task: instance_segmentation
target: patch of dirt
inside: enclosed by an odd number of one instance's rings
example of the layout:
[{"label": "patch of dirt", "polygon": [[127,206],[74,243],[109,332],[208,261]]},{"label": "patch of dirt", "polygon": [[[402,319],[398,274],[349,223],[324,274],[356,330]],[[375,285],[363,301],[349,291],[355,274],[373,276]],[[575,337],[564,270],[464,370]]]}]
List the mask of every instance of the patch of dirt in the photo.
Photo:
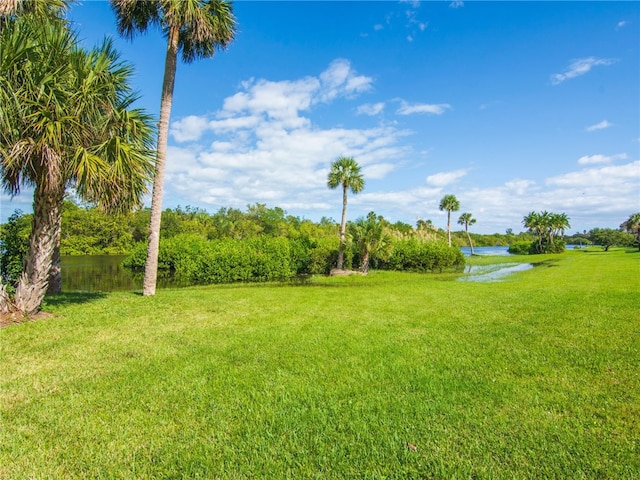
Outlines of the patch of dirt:
[{"label": "patch of dirt", "polygon": [[12,325],[49,318],[53,317],[53,314],[46,312],[38,312],[34,314],[28,315],[23,315],[18,312],[13,312],[15,313],[0,314],[0,328],[4,328]]},{"label": "patch of dirt", "polygon": [[359,271],[349,270],[348,270],[333,268],[330,272],[330,276],[341,276],[360,275],[366,275]]}]

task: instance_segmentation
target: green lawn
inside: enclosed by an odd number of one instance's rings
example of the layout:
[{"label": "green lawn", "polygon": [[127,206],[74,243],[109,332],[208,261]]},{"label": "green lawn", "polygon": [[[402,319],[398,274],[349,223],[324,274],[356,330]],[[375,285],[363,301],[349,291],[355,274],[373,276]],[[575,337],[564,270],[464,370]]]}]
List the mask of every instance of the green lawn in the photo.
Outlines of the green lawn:
[{"label": "green lawn", "polygon": [[[570,252],[557,256],[516,257],[516,261],[548,261],[497,283],[457,282],[454,274],[427,275],[374,271],[366,277],[316,278],[303,285],[229,285],[158,291],[153,299],[130,293],[64,295],[48,299],[45,309],[54,316],[0,330],[0,478],[216,478],[321,479],[457,478],[520,479],[541,478],[640,478],[640,253],[620,249],[611,251]],[[473,257],[472,263],[506,261]]]}]

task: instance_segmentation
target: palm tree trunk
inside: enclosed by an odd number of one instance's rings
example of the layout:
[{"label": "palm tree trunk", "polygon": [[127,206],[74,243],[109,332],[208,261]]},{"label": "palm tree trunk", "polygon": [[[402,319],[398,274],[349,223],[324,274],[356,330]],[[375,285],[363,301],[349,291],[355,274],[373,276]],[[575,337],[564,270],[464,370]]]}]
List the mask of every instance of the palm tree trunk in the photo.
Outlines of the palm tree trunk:
[{"label": "palm tree trunk", "polygon": [[14,299],[15,309],[23,314],[27,315],[37,312],[44,298],[47,289],[53,254],[56,244],[58,226],[60,222],[62,193],[58,191],[51,191],[41,184],[36,187],[34,195],[34,209],[33,224],[25,266],[24,270],[17,285]]},{"label": "palm tree trunk", "polygon": [[368,272],[370,255],[370,251],[366,250],[364,251],[361,269],[362,274],[367,274]]},{"label": "palm tree trunk", "polygon": [[466,232],[468,239],[469,242],[471,255],[474,255],[474,251],[472,242],[468,229],[468,225],[466,228]]},{"label": "palm tree trunk", "polygon": [[157,276],[161,219],[164,174],[165,170],[169,125],[176,71],[179,29],[175,27],[170,27],[165,65],[158,130],[158,139],[154,181],[152,194],[151,215],[148,247],[143,285],[143,296],[155,295]]},{"label": "palm tree trunk", "polygon": [[448,246],[451,247],[451,235],[450,222],[451,210],[447,210],[448,214],[447,226],[448,240]]},{"label": "palm tree trunk", "polygon": [[346,223],[347,201],[347,186],[343,184],[343,203],[341,224],[340,231],[340,240],[338,257],[337,266],[338,269],[343,269],[344,259],[344,252],[346,240]]}]

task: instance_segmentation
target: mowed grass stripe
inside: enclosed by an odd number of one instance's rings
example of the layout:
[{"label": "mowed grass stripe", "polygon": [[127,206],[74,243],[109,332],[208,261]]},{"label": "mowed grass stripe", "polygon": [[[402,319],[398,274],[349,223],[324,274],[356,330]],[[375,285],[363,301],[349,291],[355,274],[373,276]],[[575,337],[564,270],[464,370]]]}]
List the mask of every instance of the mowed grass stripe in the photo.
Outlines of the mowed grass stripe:
[{"label": "mowed grass stripe", "polygon": [[2,444],[0,451],[0,475],[9,478],[256,478],[637,478],[640,474],[638,443],[640,436],[640,344],[638,326],[640,254],[620,250],[609,252],[569,252],[560,256],[517,257],[548,262],[495,283],[456,282],[453,274],[425,275],[374,271],[368,277],[316,278],[306,285],[230,285],[159,291],[152,299],[129,293],[113,293],[95,298],[63,297],[49,299],[47,309],[54,317],[3,329],[0,333],[1,353]]}]

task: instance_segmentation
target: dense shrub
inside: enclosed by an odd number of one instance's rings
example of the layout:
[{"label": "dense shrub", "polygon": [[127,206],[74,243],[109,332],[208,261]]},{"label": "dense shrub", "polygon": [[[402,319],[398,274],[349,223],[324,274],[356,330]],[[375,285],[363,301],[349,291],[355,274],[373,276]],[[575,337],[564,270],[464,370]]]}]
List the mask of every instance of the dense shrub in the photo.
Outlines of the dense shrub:
[{"label": "dense shrub", "polygon": [[407,240],[400,240],[395,242],[391,256],[387,261],[381,263],[380,267],[384,269],[393,270],[399,270],[420,272],[439,271],[446,269],[462,267],[465,263],[464,256],[458,247],[449,247],[446,242],[438,241],[429,242],[416,239],[411,239]]},{"label": "dense shrub", "polygon": [[31,230],[32,215],[23,215],[21,211],[17,210],[9,218],[6,224],[0,226],[0,279],[7,289],[8,293],[13,293],[14,286],[18,281],[23,268],[23,263],[27,253],[29,245],[29,237]]},{"label": "dense shrub", "polygon": [[[169,239],[161,240],[158,269],[171,271],[177,278],[198,283],[227,283],[239,281],[265,281],[289,278],[296,274],[295,263],[302,255],[298,248],[294,256],[289,240],[283,237],[257,237],[244,240],[233,240],[229,239],[208,241],[199,236],[187,235],[178,235]],[[139,246],[125,262],[125,266],[134,269],[144,269],[146,250]]]},{"label": "dense shrub", "polygon": [[508,253],[516,255],[525,255],[535,253],[535,242],[529,241],[518,241],[513,243],[509,246]]},{"label": "dense shrub", "polygon": [[[316,239],[309,241],[308,249],[307,253],[308,257],[308,262],[303,269],[298,271],[298,273],[315,274],[328,274],[337,263],[339,244],[339,240],[336,236],[335,238],[326,238]],[[345,258],[350,264],[351,258],[351,253],[348,249],[345,253]],[[344,265],[348,264],[346,260]]]}]

